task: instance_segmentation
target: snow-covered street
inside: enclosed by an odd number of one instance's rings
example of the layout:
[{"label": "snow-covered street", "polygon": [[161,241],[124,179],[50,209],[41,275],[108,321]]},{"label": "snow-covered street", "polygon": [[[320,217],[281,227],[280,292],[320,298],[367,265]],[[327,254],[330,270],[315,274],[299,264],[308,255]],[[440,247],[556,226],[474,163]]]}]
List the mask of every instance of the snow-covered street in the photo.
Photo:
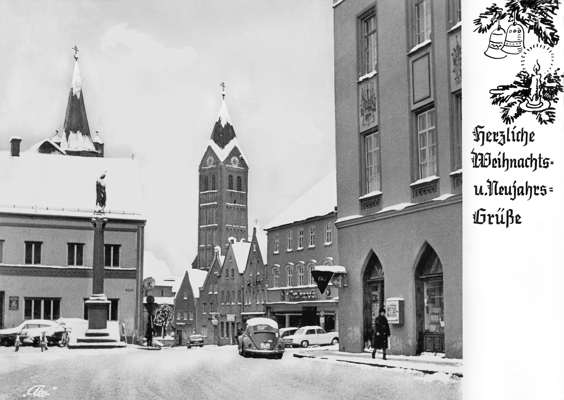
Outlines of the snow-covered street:
[{"label": "snow-covered street", "polygon": [[148,351],[133,347],[109,350],[73,350],[53,348],[42,354],[38,348],[24,347],[16,354],[12,348],[0,347],[0,381],[2,385],[0,399],[17,399],[35,397],[54,399],[239,399],[378,399],[382,400],[437,399],[461,399],[461,380],[441,374],[431,375],[400,370],[339,363],[328,360],[300,359],[292,357],[293,350],[287,351],[282,360],[243,358],[237,355],[235,346],[216,347],[211,346],[198,349],[170,348],[159,351]]}]

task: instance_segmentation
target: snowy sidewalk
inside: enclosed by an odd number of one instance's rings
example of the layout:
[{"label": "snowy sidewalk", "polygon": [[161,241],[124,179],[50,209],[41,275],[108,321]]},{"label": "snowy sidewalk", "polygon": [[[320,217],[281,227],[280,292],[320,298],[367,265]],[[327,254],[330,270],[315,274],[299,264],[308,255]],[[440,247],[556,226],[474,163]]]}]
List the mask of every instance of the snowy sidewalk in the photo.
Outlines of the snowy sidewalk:
[{"label": "snowy sidewalk", "polygon": [[383,360],[381,352],[377,352],[375,360],[371,358],[371,353],[366,352],[362,353],[357,353],[339,352],[337,346],[331,346],[327,347],[314,347],[301,350],[293,354],[293,357],[302,358],[326,359],[341,362],[387,368],[396,368],[417,371],[428,374],[442,373],[458,377],[463,377],[463,363],[461,359],[449,359],[431,354],[424,354],[417,356],[387,355],[387,360]]}]

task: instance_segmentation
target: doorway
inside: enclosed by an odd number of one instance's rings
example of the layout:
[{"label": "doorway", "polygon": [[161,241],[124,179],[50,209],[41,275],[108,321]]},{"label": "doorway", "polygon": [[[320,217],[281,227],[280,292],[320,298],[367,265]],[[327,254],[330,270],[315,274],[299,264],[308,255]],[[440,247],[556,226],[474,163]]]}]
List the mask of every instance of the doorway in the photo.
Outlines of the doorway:
[{"label": "doorway", "polygon": [[442,264],[438,256],[431,246],[426,245],[419,262],[415,271],[416,305],[416,317],[418,353],[425,352],[440,353],[444,353],[444,329],[445,325],[444,316],[443,281],[443,273]]},{"label": "doorway", "polygon": [[377,256],[372,252],[370,255],[364,271],[363,280],[363,338],[364,348],[371,348],[372,333],[375,319],[378,315],[379,309],[384,306],[384,274],[382,266]]}]

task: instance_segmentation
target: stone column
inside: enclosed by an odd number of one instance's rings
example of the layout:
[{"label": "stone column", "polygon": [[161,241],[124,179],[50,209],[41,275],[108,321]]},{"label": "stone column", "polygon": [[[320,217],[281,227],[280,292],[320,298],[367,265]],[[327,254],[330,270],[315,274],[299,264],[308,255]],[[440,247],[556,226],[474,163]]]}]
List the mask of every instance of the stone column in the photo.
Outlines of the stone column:
[{"label": "stone column", "polygon": [[110,303],[104,293],[104,229],[108,220],[101,216],[96,216],[92,218],[92,222],[94,229],[93,254],[93,272],[92,295],[86,302],[88,313],[88,330],[92,332],[92,330],[98,331],[107,329],[107,323],[109,307]]}]

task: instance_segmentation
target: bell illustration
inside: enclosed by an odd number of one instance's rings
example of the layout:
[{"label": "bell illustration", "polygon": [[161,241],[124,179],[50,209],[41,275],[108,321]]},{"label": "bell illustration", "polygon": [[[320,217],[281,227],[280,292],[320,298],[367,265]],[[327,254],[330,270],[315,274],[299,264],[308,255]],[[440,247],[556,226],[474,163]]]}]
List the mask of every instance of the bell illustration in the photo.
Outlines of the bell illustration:
[{"label": "bell illustration", "polygon": [[505,31],[498,22],[498,27],[491,33],[489,41],[488,47],[484,53],[487,57],[495,59],[501,59],[506,57],[508,55],[501,50],[505,43],[506,33]]},{"label": "bell illustration", "polygon": [[502,48],[503,52],[514,55],[522,52],[524,48],[524,31],[522,27],[514,22],[508,27],[506,37],[504,45]]}]

